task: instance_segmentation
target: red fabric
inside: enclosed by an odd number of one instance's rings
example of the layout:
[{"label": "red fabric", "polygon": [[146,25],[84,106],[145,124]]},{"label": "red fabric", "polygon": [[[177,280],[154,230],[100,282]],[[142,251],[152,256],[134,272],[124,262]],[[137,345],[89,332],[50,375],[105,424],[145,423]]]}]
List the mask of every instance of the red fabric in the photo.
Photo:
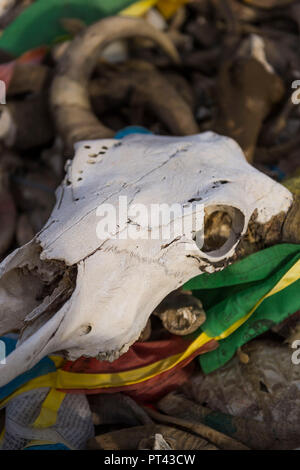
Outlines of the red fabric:
[{"label": "red fabric", "polygon": [[16,61],[13,61],[8,63],[0,65],[0,80],[4,81],[7,89],[9,85],[13,76],[14,71],[16,63]]},{"label": "red fabric", "polygon": [[48,47],[42,46],[37,48],[36,48],[26,52],[17,59],[17,62],[20,63],[40,64],[43,60],[48,51]]},{"label": "red fabric", "polygon": [[134,343],[127,352],[118,359],[112,363],[105,361],[100,361],[94,358],[86,358],[82,357],[75,361],[69,361],[64,365],[63,369],[71,372],[92,373],[110,373],[127,371],[143,367],[168,357],[184,352],[191,343],[192,339],[185,339],[182,337],[171,335],[168,339],[159,341],[139,342]]},{"label": "red fabric", "polygon": [[[115,373],[127,370],[137,369],[144,366],[182,352],[187,348],[191,341],[179,337],[173,336],[169,339],[164,341],[157,341],[141,343],[135,343],[128,352],[112,363],[102,361],[92,358],[81,358],[73,362],[69,361],[64,365],[63,369],[71,372],[86,373]],[[120,387],[104,388],[89,390],[85,389],[63,390],[70,393],[94,394],[101,393],[114,393],[123,392],[140,402],[145,403],[154,402],[187,381],[194,368],[194,363],[190,363],[195,357],[206,352],[216,349],[218,344],[215,340],[211,340],[210,342],[200,348],[192,355],[171,369],[161,373],[146,381],[131,385],[125,385]]]},{"label": "red fabric", "polygon": [[29,51],[25,53],[17,59],[13,61],[0,65],[0,80],[5,82],[7,89],[13,76],[16,64],[19,63],[26,64],[38,64],[42,62],[45,56],[47,51],[47,47],[40,47]]}]

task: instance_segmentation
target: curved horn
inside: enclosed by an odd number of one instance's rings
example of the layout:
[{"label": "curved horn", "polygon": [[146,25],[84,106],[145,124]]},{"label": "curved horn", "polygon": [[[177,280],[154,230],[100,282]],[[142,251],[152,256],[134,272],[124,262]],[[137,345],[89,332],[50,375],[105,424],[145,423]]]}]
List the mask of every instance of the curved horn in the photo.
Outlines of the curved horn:
[{"label": "curved horn", "polygon": [[88,81],[92,72],[96,65],[100,54],[104,47],[114,40],[135,37],[144,37],[152,40],[159,45],[174,62],[179,63],[179,56],[174,46],[167,36],[141,19],[122,17],[111,17],[93,24],[74,39],[59,62],[57,73],[52,86],[51,95],[51,102],[57,127],[67,147],[73,146],[76,141],[93,139],[108,138],[114,136],[114,131],[101,124],[92,111],[88,91]]}]

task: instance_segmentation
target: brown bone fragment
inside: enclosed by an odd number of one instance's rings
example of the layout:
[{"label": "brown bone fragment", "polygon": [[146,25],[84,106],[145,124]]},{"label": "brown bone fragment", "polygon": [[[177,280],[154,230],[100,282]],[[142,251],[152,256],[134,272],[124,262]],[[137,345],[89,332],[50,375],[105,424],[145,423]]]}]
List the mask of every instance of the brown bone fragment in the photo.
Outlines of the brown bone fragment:
[{"label": "brown bone fragment", "polygon": [[117,113],[120,102],[125,101],[130,97],[131,102],[144,107],[153,112],[166,126],[171,133],[175,135],[186,135],[193,134],[198,132],[198,127],[194,119],[192,111],[193,102],[192,104],[193,97],[189,87],[181,76],[176,75],[164,76],[152,65],[146,62],[140,61],[130,61],[123,65],[116,67],[112,70],[107,69],[103,77],[96,79],[91,82],[90,93],[94,109],[100,114],[115,102],[116,108],[115,112]]},{"label": "brown bone fragment", "polygon": [[190,431],[203,438],[208,440],[220,448],[224,450],[250,450],[245,445],[228,436],[205,425],[201,423],[192,423],[185,420],[173,417],[159,413],[151,409],[147,409],[149,416],[158,422],[177,426],[186,430]]},{"label": "brown bone fragment", "polygon": [[173,427],[162,425],[156,425],[138,426],[111,432],[106,434],[99,435],[92,439],[88,443],[88,449],[93,450],[134,450],[138,448],[141,441],[150,437],[157,433],[161,434],[166,441],[172,443],[173,450],[214,450],[218,449],[214,445],[210,444],[205,440],[194,434],[177,429]]},{"label": "brown bone fragment", "polygon": [[217,121],[216,128],[219,133],[227,135],[235,139],[240,145],[245,153],[248,162],[252,162],[254,152],[258,136],[263,122],[270,112],[273,105],[281,100],[284,90],[281,79],[275,74],[267,70],[264,65],[254,58],[240,58],[233,60],[227,60],[221,67],[218,84],[218,98],[220,110]]}]

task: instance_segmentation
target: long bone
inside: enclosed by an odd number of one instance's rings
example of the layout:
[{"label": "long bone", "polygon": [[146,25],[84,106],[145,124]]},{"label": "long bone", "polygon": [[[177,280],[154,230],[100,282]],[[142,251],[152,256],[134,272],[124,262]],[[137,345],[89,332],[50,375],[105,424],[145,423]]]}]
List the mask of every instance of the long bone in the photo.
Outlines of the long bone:
[{"label": "long bone", "polygon": [[[91,74],[97,63],[101,52],[107,44],[115,40],[136,37],[145,37],[155,42],[170,57],[173,62],[178,63],[179,59],[178,53],[169,38],[163,33],[141,20],[132,18],[114,17],[96,23],[78,35],[68,48],[61,59],[56,76],[52,87],[51,100],[54,115],[58,130],[70,150],[77,141],[85,140],[112,137],[115,132],[102,124],[93,114],[89,98],[88,84]],[[176,106],[172,106],[169,100],[164,112],[169,116],[168,123],[176,121],[176,131],[183,135],[187,135],[198,132],[198,128],[190,108],[177,93]]]}]

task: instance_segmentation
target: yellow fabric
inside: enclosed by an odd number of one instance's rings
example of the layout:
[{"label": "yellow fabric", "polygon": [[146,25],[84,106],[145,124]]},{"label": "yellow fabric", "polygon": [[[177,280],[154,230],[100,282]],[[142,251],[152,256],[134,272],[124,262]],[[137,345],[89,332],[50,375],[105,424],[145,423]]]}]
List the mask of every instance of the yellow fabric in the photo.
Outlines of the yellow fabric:
[{"label": "yellow fabric", "polygon": [[54,387],[55,389],[56,383],[56,379],[57,371],[44,375],[31,380],[24,385],[19,388],[13,393],[4,399],[0,401],[0,408],[2,408],[13,398],[20,395],[21,394],[34,389],[41,388]]},{"label": "yellow fabric", "polygon": [[50,356],[50,358],[54,363],[56,367],[57,368],[63,367],[62,366],[65,361],[62,357],[58,356]]},{"label": "yellow fabric", "polygon": [[[158,374],[169,370],[184,360],[212,339],[221,340],[226,338],[247,321],[265,299],[281,291],[299,279],[300,279],[300,259],[263,298],[260,299],[250,312],[241,319],[236,322],[218,337],[212,338],[203,333],[192,342],[184,352],[164,359],[144,367],[123,372],[116,373],[96,374],[86,374],[69,372],[59,369],[55,372],[33,379],[8,397],[0,402],[1,408],[14,397],[29,390],[44,387],[67,389],[88,389],[118,387],[142,382],[151,378]],[[53,419],[53,402],[55,395],[50,394],[47,404],[47,410],[49,405],[50,412],[43,411],[43,416],[40,421]],[[57,364],[61,364],[61,358],[53,358]],[[58,394],[55,399],[63,400],[63,395]],[[60,405],[60,400],[58,410]]]},{"label": "yellow fabric", "polygon": [[286,288],[293,283],[300,279],[300,260],[295,264],[280,280],[266,295],[261,298],[249,313],[239,320],[232,325],[219,336],[214,339],[221,340],[226,338],[239,328],[243,324],[248,320],[250,316],[254,313],[263,301],[267,298],[277,293]]},{"label": "yellow fabric", "polygon": [[146,366],[131,370],[117,373],[95,374],[72,373],[62,370],[58,370],[57,385],[59,388],[66,389],[75,389],[79,388],[90,389],[101,388],[120,387],[126,385],[130,385],[142,382],[171,369],[194,353],[198,349],[212,339],[203,333],[182,353],[175,355],[169,357]]},{"label": "yellow fabric", "polygon": [[60,391],[53,388],[49,392],[47,396],[42,405],[40,413],[38,417],[35,421],[33,425],[34,428],[44,429],[52,426],[56,423],[57,419],[57,414],[63,400],[64,400],[66,393]]},{"label": "yellow fabric", "polygon": [[182,353],[164,359],[144,367],[123,372],[116,373],[96,374],[73,373],[59,369],[55,372],[44,375],[31,380],[8,397],[0,402],[1,407],[5,406],[12,398],[32,389],[47,387],[51,387],[63,389],[90,389],[116,387],[138,383],[149,379],[160,373],[164,372],[172,368],[181,362],[206,343],[211,340],[204,332]]},{"label": "yellow fabric", "polygon": [[33,446],[38,446],[51,445],[60,444],[60,442],[56,441],[57,442],[49,441],[33,440],[34,441],[30,441],[23,449],[23,450],[29,448]]},{"label": "yellow fabric", "polygon": [[[35,379],[32,380],[5,399],[1,401],[1,406],[3,406],[13,398],[27,391],[43,387],[52,387],[42,405],[41,410],[39,415],[33,424],[33,427],[39,429],[44,429],[55,425],[57,419],[57,415],[61,405],[67,393],[57,390],[55,387],[56,382],[55,378],[56,372],[37,378],[44,380],[40,381]],[[0,445],[5,433],[5,429],[3,429],[0,436]],[[34,445],[38,445],[38,443],[34,441],[29,443],[28,446]],[[49,442],[49,444],[53,444],[53,442]],[[43,444],[47,444],[45,441]]]},{"label": "yellow fabric", "polygon": [[128,7],[120,12],[120,15],[125,16],[131,16],[138,17],[142,16],[151,8],[157,3],[157,0],[141,0]]},{"label": "yellow fabric", "polygon": [[166,19],[169,19],[176,11],[178,9],[182,6],[190,1],[191,0],[158,0],[157,5],[158,10],[161,12]]},{"label": "yellow fabric", "polygon": [[191,0],[141,0],[121,11],[119,15],[128,16],[135,16],[139,17],[144,15],[148,10],[154,6],[157,6],[158,9],[165,18],[168,19],[183,5],[189,2]]}]

